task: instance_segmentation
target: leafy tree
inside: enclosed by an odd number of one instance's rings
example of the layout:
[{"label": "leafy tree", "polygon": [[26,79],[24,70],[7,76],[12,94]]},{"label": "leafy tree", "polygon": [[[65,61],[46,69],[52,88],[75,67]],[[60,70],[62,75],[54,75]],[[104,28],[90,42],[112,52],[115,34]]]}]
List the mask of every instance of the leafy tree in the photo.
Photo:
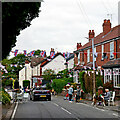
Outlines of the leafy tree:
[{"label": "leafy tree", "polygon": [[48,80],[49,81],[53,79],[55,79],[55,74],[54,70],[50,69],[46,69],[43,73],[43,76],[44,80]]},{"label": "leafy tree", "polygon": [[3,2],[2,5],[2,35],[3,39],[2,44],[2,59],[6,58],[9,54],[10,50],[11,52],[12,47],[14,47],[16,42],[16,35],[17,37],[20,33],[20,31],[30,26],[32,24],[30,24],[33,19],[37,17],[38,17],[39,13],[39,9],[41,5],[41,2]]}]

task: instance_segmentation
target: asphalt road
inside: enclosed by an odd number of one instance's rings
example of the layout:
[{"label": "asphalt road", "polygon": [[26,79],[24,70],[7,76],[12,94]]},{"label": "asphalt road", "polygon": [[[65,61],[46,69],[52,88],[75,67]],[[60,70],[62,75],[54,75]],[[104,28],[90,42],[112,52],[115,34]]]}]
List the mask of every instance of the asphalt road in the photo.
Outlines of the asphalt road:
[{"label": "asphalt road", "polygon": [[23,103],[18,103],[18,106],[16,111],[15,114],[14,118],[21,118],[19,119],[25,118],[23,119],[29,118],[33,119],[34,118],[45,119],[49,118],[49,120],[56,119],[60,118],[58,119],[79,120],[89,120],[91,117],[91,120],[97,120],[95,119],[99,118],[99,120],[104,120],[102,119],[109,120],[117,120],[118,117],[116,112],[100,109],[97,108],[90,105],[89,105],[82,103],[74,103],[76,102],[71,103],[66,100],[62,100],[64,99],[61,97],[52,97],[52,100],[50,101],[30,101]]}]

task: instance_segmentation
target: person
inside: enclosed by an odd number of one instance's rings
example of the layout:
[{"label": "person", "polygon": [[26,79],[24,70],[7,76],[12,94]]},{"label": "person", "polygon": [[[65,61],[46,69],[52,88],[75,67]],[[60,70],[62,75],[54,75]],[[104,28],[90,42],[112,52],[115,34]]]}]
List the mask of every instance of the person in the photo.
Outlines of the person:
[{"label": "person", "polygon": [[76,98],[76,102],[78,102],[78,100],[80,100],[81,95],[81,91],[79,86],[77,86]]},{"label": "person", "polygon": [[72,87],[70,87],[68,92],[69,96],[69,102],[72,102],[71,98],[72,100],[73,90],[73,85],[70,86]]},{"label": "person", "polygon": [[106,104],[109,99],[111,95],[109,91],[109,89],[105,89],[105,92],[103,97],[104,99],[104,104]]}]

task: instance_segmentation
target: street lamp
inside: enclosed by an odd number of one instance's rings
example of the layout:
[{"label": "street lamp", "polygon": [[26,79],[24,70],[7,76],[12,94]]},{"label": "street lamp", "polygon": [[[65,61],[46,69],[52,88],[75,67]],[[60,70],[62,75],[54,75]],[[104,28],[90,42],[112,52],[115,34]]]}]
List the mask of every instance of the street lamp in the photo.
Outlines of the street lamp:
[{"label": "street lamp", "polygon": [[[95,74],[95,66],[94,53],[94,38],[95,37],[91,38],[92,42],[92,50],[93,62],[93,94],[96,94],[96,87]],[[91,39],[86,37],[85,37],[87,39]]]}]

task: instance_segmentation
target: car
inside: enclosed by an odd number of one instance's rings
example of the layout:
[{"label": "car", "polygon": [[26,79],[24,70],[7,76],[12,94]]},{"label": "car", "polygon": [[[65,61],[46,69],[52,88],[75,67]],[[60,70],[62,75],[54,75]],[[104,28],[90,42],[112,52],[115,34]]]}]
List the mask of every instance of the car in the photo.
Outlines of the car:
[{"label": "car", "polygon": [[34,100],[32,101],[38,100],[42,100],[40,99],[45,100],[51,101],[51,94],[50,90],[46,90],[46,88],[39,87],[37,88],[33,88],[30,92],[30,100]]}]

